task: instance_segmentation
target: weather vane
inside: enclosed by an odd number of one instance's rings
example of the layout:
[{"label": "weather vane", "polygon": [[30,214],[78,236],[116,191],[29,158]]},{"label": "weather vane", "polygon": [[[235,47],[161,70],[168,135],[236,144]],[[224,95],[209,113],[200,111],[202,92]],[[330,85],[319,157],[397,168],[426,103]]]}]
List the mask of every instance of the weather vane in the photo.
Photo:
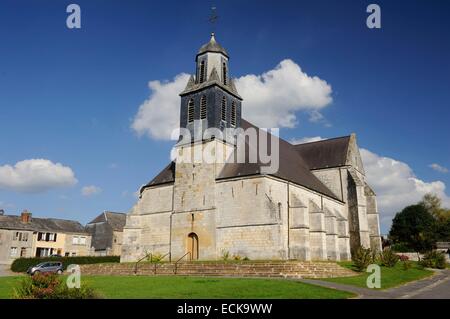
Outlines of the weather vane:
[{"label": "weather vane", "polygon": [[211,22],[212,32],[216,31],[214,30],[215,24],[216,24],[218,19],[218,15],[216,13],[216,8],[217,7],[213,6],[211,8],[211,14],[208,20],[209,20],[210,24]]}]

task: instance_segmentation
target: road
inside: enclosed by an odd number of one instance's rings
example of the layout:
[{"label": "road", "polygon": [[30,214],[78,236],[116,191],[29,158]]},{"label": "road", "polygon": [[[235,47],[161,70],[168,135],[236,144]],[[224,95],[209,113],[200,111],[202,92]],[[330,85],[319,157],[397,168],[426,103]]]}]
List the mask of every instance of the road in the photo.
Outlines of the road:
[{"label": "road", "polygon": [[305,279],[299,280],[303,282],[321,286],[356,293],[360,299],[450,299],[450,269],[437,271],[433,276],[397,287],[384,290],[376,290],[348,285],[312,279]]}]

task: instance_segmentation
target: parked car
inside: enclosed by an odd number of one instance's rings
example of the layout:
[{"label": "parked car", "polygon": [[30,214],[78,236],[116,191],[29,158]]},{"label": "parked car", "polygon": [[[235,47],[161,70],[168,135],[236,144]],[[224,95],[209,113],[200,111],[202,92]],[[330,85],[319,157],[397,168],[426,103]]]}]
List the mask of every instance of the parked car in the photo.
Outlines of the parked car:
[{"label": "parked car", "polygon": [[53,273],[62,274],[63,272],[63,264],[60,262],[44,262],[32,267],[31,267],[27,270],[27,274],[32,275],[39,273]]}]

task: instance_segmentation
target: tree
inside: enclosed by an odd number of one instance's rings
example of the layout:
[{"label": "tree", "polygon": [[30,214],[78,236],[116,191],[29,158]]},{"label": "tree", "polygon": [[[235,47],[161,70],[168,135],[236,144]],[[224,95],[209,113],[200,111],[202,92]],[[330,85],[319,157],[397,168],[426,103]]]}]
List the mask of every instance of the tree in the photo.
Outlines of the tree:
[{"label": "tree", "polygon": [[394,217],[389,236],[394,243],[400,243],[405,245],[416,252],[420,253],[431,250],[436,240],[434,232],[436,228],[436,220],[429,212],[427,208],[424,205],[419,204],[415,205],[412,205],[405,208]]},{"label": "tree", "polygon": [[445,223],[450,217],[450,210],[442,207],[442,201],[437,195],[430,193],[428,193],[424,195],[422,200],[419,204],[424,206],[433,217],[440,222],[444,222]]},{"label": "tree", "polygon": [[427,210],[436,220],[434,232],[435,234],[435,239],[438,241],[450,241],[450,209],[446,209],[442,207],[442,201],[438,196],[434,194],[429,193],[424,196],[422,200],[419,204],[424,206]]}]

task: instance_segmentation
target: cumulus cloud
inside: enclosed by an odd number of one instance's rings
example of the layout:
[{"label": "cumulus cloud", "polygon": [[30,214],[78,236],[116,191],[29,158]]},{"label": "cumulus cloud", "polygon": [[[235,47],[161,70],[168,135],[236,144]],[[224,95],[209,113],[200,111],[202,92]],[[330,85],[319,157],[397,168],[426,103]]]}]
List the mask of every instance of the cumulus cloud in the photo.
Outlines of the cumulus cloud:
[{"label": "cumulus cloud", "polygon": [[445,174],[449,172],[449,169],[440,165],[436,163],[432,163],[434,164],[430,164],[429,167],[438,172],[443,173]]},{"label": "cumulus cloud", "polygon": [[[236,84],[238,91],[244,100],[243,109],[243,117],[262,128],[281,127],[292,128],[296,126],[298,122],[296,113],[300,111],[309,112],[309,121],[327,123],[323,116],[319,111],[332,102],[332,88],[327,82],[315,76],[310,76],[301,70],[299,65],[289,59],[284,59],[275,68],[260,75],[249,74],[236,79]],[[189,78],[188,74],[183,73],[176,76],[173,80],[164,82],[158,81],[149,81],[149,87],[151,91],[150,97],[140,107],[130,127],[139,135],[146,135],[153,139],[164,140],[170,139],[173,130],[178,128],[180,101],[178,94],[185,88]]]},{"label": "cumulus cloud", "polygon": [[84,186],[81,191],[82,195],[87,197],[99,194],[102,192],[102,189],[99,187],[92,185],[88,186]]},{"label": "cumulus cloud", "polygon": [[365,149],[360,149],[368,182],[374,190],[377,195],[378,206],[381,218],[381,222],[385,227],[389,227],[392,219],[395,214],[406,206],[419,202],[425,193],[433,193],[439,196],[443,201],[444,206],[450,207],[450,197],[445,193],[446,185],[441,181],[425,182],[417,177],[409,165],[403,162],[388,157],[384,157]]},{"label": "cumulus cloud", "polygon": [[146,135],[151,138],[159,140],[169,140],[174,129],[179,128],[179,117],[180,99],[179,94],[185,87],[190,76],[187,74],[183,73],[178,75],[171,81],[162,82],[160,81],[150,81],[149,86],[151,93],[150,97],[140,106],[131,126],[134,131],[139,135]]},{"label": "cumulus cloud", "polygon": [[237,89],[244,99],[243,116],[261,127],[283,127],[292,128],[297,125],[297,121],[296,112],[304,110],[310,111],[316,121],[322,119],[318,111],[328,105],[332,102],[332,88],[327,82],[315,76],[310,76],[303,71],[300,66],[290,59],[285,59],[278,64],[274,69],[259,75],[248,75],[241,77],[236,80]]},{"label": "cumulus cloud", "polygon": [[8,165],[0,166],[0,189],[9,190],[11,191],[35,193],[47,191],[51,189],[66,187],[75,185],[77,182],[75,175],[71,168],[56,162],[56,164],[49,160],[45,159],[30,159],[18,162],[14,166]]},{"label": "cumulus cloud", "polygon": [[316,136],[312,137],[308,137],[298,138],[294,138],[290,140],[290,143],[295,145],[296,144],[300,144],[314,142],[323,140],[325,138],[323,138],[319,136]]}]

